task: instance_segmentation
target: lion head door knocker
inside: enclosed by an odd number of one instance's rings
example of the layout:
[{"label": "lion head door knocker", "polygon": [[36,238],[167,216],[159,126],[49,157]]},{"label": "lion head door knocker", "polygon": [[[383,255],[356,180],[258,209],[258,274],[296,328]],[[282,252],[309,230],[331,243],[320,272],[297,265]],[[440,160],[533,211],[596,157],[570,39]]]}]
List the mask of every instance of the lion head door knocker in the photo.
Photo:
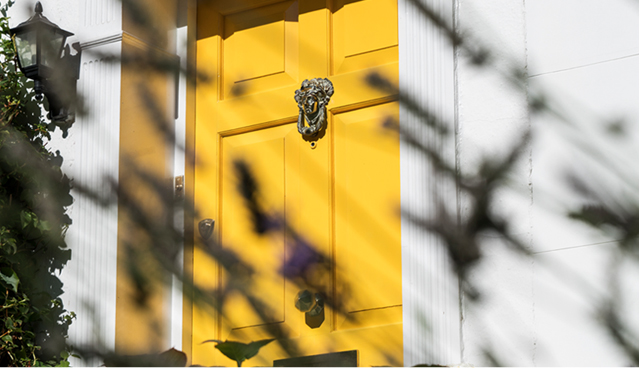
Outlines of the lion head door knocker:
[{"label": "lion head door knocker", "polygon": [[303,80],[301,88],[295,91],[295,99],[299,108],[299,114],[297,126],[299,132],[305,138],[314,138],[327,126],[327,115],[326,106],[334,92],[333,84],[327,78],[315,78],[310,80]]}]

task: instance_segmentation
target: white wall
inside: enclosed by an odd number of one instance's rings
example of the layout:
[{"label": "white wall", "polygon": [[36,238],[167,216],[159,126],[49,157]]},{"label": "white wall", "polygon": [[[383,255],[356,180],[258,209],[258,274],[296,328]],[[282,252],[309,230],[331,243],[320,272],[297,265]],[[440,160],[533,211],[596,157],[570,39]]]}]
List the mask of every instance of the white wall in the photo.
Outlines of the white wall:
[{"label": "white wall", "polygon": [[[509,152],[530,130],[526,89],[521,85],[514,85],[507,81],[513,70],[525,71],[526,65],[525,7],[521,1],[501,0],[483,1],[459,0],[457,22],[459,30],[472,47],[480,47],[490,51],[490,60],[483,66],[474,66],[459,50],[457,75],[458,85],[458,135],[457,140],[459,169],[463,175],[476,175],[481,159],[497,159]],[[474,303],[468,295],[463,294],[462,346],[464,363],[474,365],[532,365],[532,351],[534,341],[532,295],[532,261],[505,247],[500,239],[487,237],[482,244],[482,261],[470,271],[469,278],[482,294],[482,299]],[[512,233],[526,244],[530,244],[531,232],[530,205],[531,201],[529,147],[525,146],[523,158],[517,163],[510,187],[501,191],[492,210],[510,220]],[[463,219],[470,214],[471,208],[462,192],[460,210]],[[496,363],[488,358],[487,352],[495,355]]]},{"label": "white wall", "polygon": [[[569,119],[569,123],[549,114],[531,115],[536,138],[533,148],[533,179],[534,191],[533,213],[535,276],[534,291],[536,346],[534,358],[537,365],[584,366],[615,366],[631,364],[598,323],[597,316],[600,301],[619,291],[622,298],[618,307],[622,313],[624,325],[630,327],[638,341],[638,259],[616,259],[616,235],[597,233],[583,225],[567,220],[561,216],[568,207],[587,203],[557,175],[572,169],[595,185],[600,185],[609,196],[609,203],[638,203],[638,2],[623,0],[526,0],[527,42],[531,91],[545,89]],[[607,134],[608,126],[618,121],[625,133],[621,136]],[[590,157],[577,147],[584,143],[597,158]],[[584,285],[573,281],[574,277],[584,280]],[[559,268],[563,273],[552,272]]]},{"label": "white wall", "polygon": [[[616,256],[615,235],[598,233],[565,217],[567,209],[585,202],[567,183],[563,174],[572,168],[593,183],[600,183],[613,202],[638,204],[638,3],[625,0],[500,0],[482,1],[458,0],[458,28],[490,47],[499,65],[485,70],[471,65],[458,54],[458,152],[461,172],[473,172],[482,155],[497,155],[530,128],[534,139],[516,168],[511,188],[502,192],[494,209],[513,220],[513,232],[530,247],[533,257],[519,256],[502,246],[500,239],[487,239],[483,262],[470,275],[485,297],[477,303],[463,297],[463,362],[474,365],[495,365],[485,353],[491,351],[498,363],[507,365],[578,366],[631,364],[597,321],[597,303],[617,291],[622,297],[623,322],[638,336],[638,259],[620,261]],[[553,108],[570,118],[570,124],[551,114],[533,114],[528,111],[527,100],[544,92]],[[501,65],[511,65],[528,72],[527,90],[514,88],[500,76]],[[617,120],[625,132],[621,137],[612,137],[606,133],[608,125]],[[581,147],[600,152],[597,159],[585,154]],[[467,210],[462,197],[461,215],[465,217]],[[620,172],[625,180],[615,179],[612,172]],[[593,164],[602,158],[607,164]]]}]

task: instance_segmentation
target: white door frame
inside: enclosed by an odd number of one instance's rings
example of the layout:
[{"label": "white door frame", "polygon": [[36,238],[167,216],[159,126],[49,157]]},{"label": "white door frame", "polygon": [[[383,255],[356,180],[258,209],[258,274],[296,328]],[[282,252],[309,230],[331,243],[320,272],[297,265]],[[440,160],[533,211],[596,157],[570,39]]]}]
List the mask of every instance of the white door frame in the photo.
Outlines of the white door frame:
[{"label": "white door frame", "polygon": [[[446,247],[438,237],[425,231],[410,221],[406,213],[428,219],[436,215],[437,199],[447,198],[446,203],[452,203],[451,211],[456,211],[456,185],[450,181],[446,182],[433,174],[428,157],[401,140],[400,149],[401,172],[402,252],[403,317],[404,366],[412,366],[418,364],[457,365],[461,362],[459,285],[457,276],[452,271]],[[405,93],[425,109],[450,126],[451,132],[455,132],[455,66],[454,49],[446,34],[418,9],[412,0],[398,0],[399,50],[399,84],[401,96]],[[449,163],[455,164],[455,134],[443,138],[435,134],[401,103],[400,108],[400,131],[405,131],[431,147],[435,147]],[[453,29],[454,10],[455,2],[450,0],[418,0],[437,14]]]}]

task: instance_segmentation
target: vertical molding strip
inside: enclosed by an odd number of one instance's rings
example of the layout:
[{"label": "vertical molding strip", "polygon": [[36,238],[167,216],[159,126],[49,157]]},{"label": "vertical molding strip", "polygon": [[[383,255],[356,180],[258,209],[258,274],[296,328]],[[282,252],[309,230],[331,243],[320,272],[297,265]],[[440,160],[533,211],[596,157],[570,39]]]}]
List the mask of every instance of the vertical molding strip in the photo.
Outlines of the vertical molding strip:
[{"label": "vertical molding strip", "polygon": [[[446,247],[442,240],[411,222],[406,214],[426,219],[436,217],[438,200],[446,199],[445,203],[451,204],[449,211],[456,211],[456,184],[435,174],[427,157],[401,140],[400,148],[401,174],[403,309],[404,366],[412,366],[417,364],[454,365],[461,363],[459,289],[457,276],[452,270]],[[434,11],[448,24],[453,25],[454,2],[447,0],[398,0],[400,90],[415,99],[420,106],[450,125],[450,131],[454,131],[455,111],[454,50],[446,35],[416,8],[413,1],[419,1]],[[400,120],[401,130],[438,150],[449,163],[455,165],[455,138],[452,134],[444,140],[421,122],[421,118],[411,113],[402,102],[400,108]]]},{"label": "vertical molding strip", "polygon": [[[180,59],[180,74],[178,80],[178,84],[176,93],[178,94],[177,117],[174,122],[175,143],[174,148],[173,175],[176,177],[185,175],[186,120],[187,106],[187,75],[181,72],[186,70],[188,53],[187,47],[188,43],[188,26],[184,26],[176,28],[176,53]],[[169,346],[182,351],[183,333],[183,303],[184,299],[183,292],[182,283],[178,277],[173,274],[171,283],[170,302],[170,337]],[[184,240],[184,206],[182,203],[174,207],[174,225],[181,233]],[[183,272],[184,258],[184,241],[182,244],[182,251],[178,254],[177,259],[178,268]],[[181,6],[187,7],[186,3]]]},{"label": "vertical molding strip", "polygon": [[[73,222],[67,233],[66,240],[72,252],[71,258],[61,275],[64,285],[63,301],[67,310],[74,311],[78,316],[69,328],[69,339],[71,344],[80,348],[85,347],[114,349],[115,345],[117,244],[117,200],[111,184],[118,181],[120,94],[120,63],[91,56],[92,50],[87,50],[83,55],[83,62],[77,91],[89,109],[85,115],[79,115],[70,132],[64,156],[66,162],[63,170],[74,180],[76,187],[88,188],[100,198],[108,201],[108,205],[102,205],[73,189],[74,202],[69,211]],[[119,56],[121,41],[98,47],[102,53]],[[101,361],[70,358],[73,365],[99,365]]]},{"label": "vertical molding strip", "polygon": [[114,20],[114,15],[117,11],[119,5],[118,1],[110,0],[84,0],[84,26],[89,27],[104,25],[110,23]]}]

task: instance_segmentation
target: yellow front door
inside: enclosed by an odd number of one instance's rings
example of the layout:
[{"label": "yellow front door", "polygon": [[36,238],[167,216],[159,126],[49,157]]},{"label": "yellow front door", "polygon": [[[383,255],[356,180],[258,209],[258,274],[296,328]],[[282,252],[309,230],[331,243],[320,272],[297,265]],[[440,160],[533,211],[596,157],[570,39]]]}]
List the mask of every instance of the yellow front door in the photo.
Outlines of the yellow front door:
[{"label": "yellow front door", "polygon": [[[215,220],[214,232],[208,242],[195,233],[193,280],[212,297],[210,305],[194,301],[192,330],[192,364],[209,365],[235,365],[205,340],[228,340],[244,342],[276,338],[243,365],[273,365],[273,360],[355,350],[359,365],[402,365],[402,312],[399,203],[400,199],[398,136],[382,128],[385,121],[398,119],[396,96],[368,85],[365,78],[374,73],[397,83],[397,0],[307,0],[287,1],[251,0],[207,1],[198,2],[197,71],[210,79],[198,81],[196,99],[195,154],[195,229],[206,217]],[[329,78],[335,91],[328,105],[327,128],[316,137],[306,139],[297,131],[298,107],[293,95],[304,79]],[[304,289],[324,300],[324,310],[313,316],[296,309],[296,296]],[[244,183],[245,194],[251,188],[243,174],[245,167],[256,182],[255,202],[268,216],[250,206],[238,183]]]}]

